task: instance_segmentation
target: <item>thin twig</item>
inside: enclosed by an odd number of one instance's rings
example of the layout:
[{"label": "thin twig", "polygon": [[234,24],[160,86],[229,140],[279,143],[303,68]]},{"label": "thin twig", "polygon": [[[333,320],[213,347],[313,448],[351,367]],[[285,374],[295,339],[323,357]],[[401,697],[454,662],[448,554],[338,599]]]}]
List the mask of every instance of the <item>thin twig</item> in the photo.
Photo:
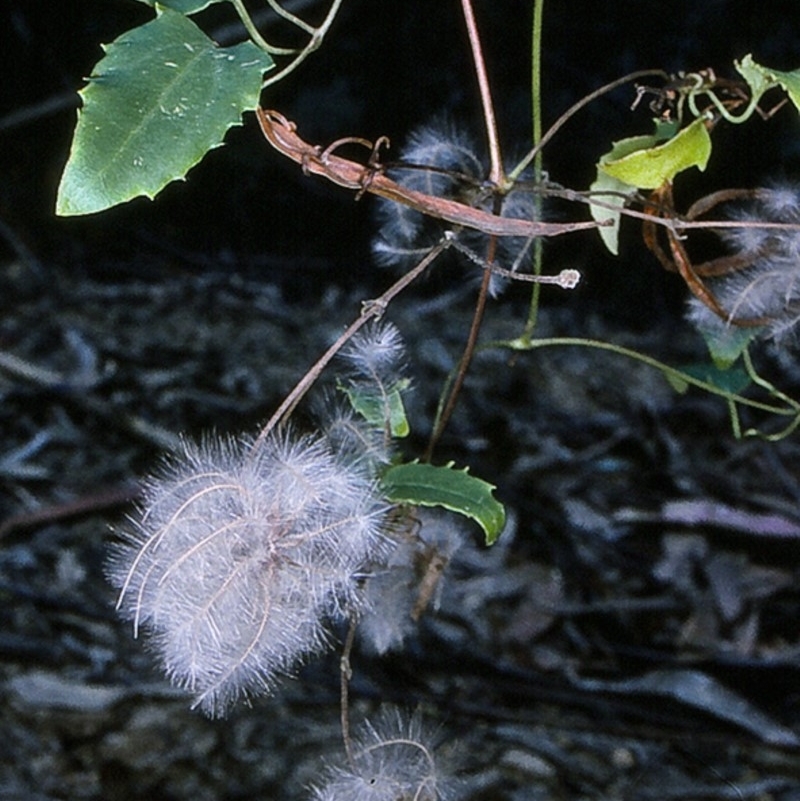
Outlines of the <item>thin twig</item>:
[{"label": "thin twig", "polygon": [[308,43],[296,56],[288,65],[266,79],[262,84],[262,89],[274,84],[286,77],[304,62],[306,58],[320,46],[332,24],[338,12],[343,0],[333,0],[328,12],[324,20],[315,30]]},{"label": "thin twig", "polygon": [[244,4],[243,0],[231,0],[231,1],[245,28],[252,41],[260,48],[270,55],[292,55],[296,53],[296,49],[284,48],[273,46],[266,41],[253,21],[247,9]]},{"label": "thin twig", "polygon": [[[437,418],[423,458],[426,463],[432,458],[433,452],[453,413],[470,364],[474,355],[481,324],[483,319],[492,274],[490,270],[486,270],[483,276],[468,336],[455,378],[443,409]],[[487,262],[490,266],[494,260],[497,242],[496,237],[490,237],[487,248]]]},{"label": "thin twig", "polygon": [[633,72],[601,87],[585,96],[564,112],[548,130],[516,167],[509,174],[508,179],[512,181],[517,179],[527,168],[537,155],[554,136],[566,122],[580,110],[599,97],[621,86],[643,77],[659,76],[668,79],[668,75],[665,71],[652,69]]},{"label": "thin twig", "polygon": [[489,179],[496,187],[503,188],[506,182],[497,128],[495,113],[478,30],[473,11],[471,0],[462,0],[462,7],[472,54],[476,76],[478,81],[487,136],[490,165]]},{"label": "thin twig", "polygon": [[357,618],[355,613],[351,613],[347,632],[340,660],[340,725],[346,757],[351,768],[355,768],[355,765],[350,734],[349,697],[349,683],[352,676],[350,657],[354,642],[357,625]]},{"label": "thin twig", "polygon": [[322,176],[336,184],[363,194],[367,192],[410,207],[424,214],[491,235],[502,236],[551,236],[599,227],[599,223],[593,221],[560,223],[533,221],[510,217],[503,217],[454,200],[420,192],[397,183],[384,174],[380,165],[369,163],[365,165],[335,155],[330,148],[323,150],[304,141],[296,132],[296,126],[277,111],[257,108],[256,112],[259,123],[267,141],[281,153],[301,165],[305,173]]},{"label": "thin twig", "polygon": [[443,239],[413,268],[390,287],[378,298],[365,303],[361,314],[337,339],[330,347],[304,375],[274,413],[260,432],[255,443],[256,447],[263,442],[273,429],[290,415],[301,399],[314,383],[331,360],[352,337],[362,327],[371,319],[381,316],[390,302],[419,276],[452,243],[447,239]]}]

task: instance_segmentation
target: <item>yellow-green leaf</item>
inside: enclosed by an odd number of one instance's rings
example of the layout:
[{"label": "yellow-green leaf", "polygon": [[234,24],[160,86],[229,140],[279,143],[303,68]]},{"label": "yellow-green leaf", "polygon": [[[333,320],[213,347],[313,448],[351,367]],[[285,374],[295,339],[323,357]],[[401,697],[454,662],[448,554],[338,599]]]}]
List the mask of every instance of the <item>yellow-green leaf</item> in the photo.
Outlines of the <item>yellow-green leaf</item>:
[{"label": "yellow-green leaf", "polygon": [[408,436],[410,432],[410,426],[408,422],[402,397],[402,392],[410,386],[410,380],[402,379],[389,389],[385,396],[381,395],[373,386],[365,387],[359,384],[349,385],[339,382],[339,389],[346,394],[353,410],[363,417],[370,426],[383,431],[388,424],[390,432],[393,437],[400,438]]},{"label": "yellow-green leaf", "polygon": [[786,91],[796,108],[800,111],[800,69],[789,72],[785,72],[771,69],[757,64],[749,53],[741,62],[735,64],[736,68],[749,84],[753,97],[757,101],[764,92],[776,84],[778,84]]},{"label": "yellow-green leaf", "polygon": [[679,172],[694,166],[702,171],[706,167],[711,151],[711,140],[703,118],[698,118],[666,143],[654,146],[645,146],[615,160],[609,160],[598,165],[600,170],[626,184],[640,188],[655,189],[672,180]]},{"label": "yellow-green leaf", "polygon": [[664,138],[657,134],[632,137],[614,142],[610,151],[602,156],[597,165],[597,177],[590,187],[593,197],[602,202],[602,206],[595,203],[590,204],[590,212],[594,220],[600,224],[598,231],[608,250],[614,255],[618,255],[618,240],[622,209],[625,205],[627,198],[637,191],[637,187],[624,182],[608,174],[603,168],[606,163],[616,161],[634,152],[653,147]]}]

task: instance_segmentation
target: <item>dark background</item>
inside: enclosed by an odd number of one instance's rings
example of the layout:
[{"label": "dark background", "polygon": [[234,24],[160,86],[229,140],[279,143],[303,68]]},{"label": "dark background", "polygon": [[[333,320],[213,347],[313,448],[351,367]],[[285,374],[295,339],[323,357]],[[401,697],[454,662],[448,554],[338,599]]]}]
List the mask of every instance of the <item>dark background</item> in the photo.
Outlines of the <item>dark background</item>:
[{"label": "dark background", "polygon": [[[318,290],[321,281],[375,283],[367,252],[372,228],[369,201],[355,205],[350,194],[303,176],[264,145],[252,115],[190,174],[187,182],[171,184],[155,202],[141,199],[90,218],[54,219],[54,197],[75,122],[75,92],[101,55],[99,44],[152,17],[151,10],[132,0],[65,2],[38,0],[6,0],[0,12],[4,80],[0,92],[0,219],[8,229],[0,241],[4,258],[26,247],[45,270],[60,266],[73,270],[142,272],[150,260],[171,259],[174,269],[233,268],[278,281],[300,298]],[[262,102],[296,120],[306,141],[325,143],[345,134],[373,138],[384,133],[399,145],[410,130],[443,112],[480,135],[480,109],[458,2],[350,0],[343,8],[323,47],[286,81],[266,92]],[[800,64],[800,14],[793,3],[720,0],[700,3],[622,0],[612,3],[552,2],[546,7],[544,43],[544,114],[549,122],[587,92],[632,70],[657,67],[672,71],[712,68],[721,76],[733,76],[732,61],[750,52],[761,62],[786,71]],[[530,136],[529,49],[532,3],[511,0],[475,3],[507,153],[523,153]],[[798,168],[800,123],[788,108],[767,124],[756,119],[736,130],[723,125],[715,133],[715,152],[701,188],[694,175],[681,180],[686,196],[724,186],[748,186],[771,177],[791,176]],[[649,131],[649,112],[643,107],[631,114],[632,89],[626,87],[592,105],[575,118],[547,149],[545,166],[557,181],[585,189],[593,178],[593,164],[614,139]],[[637,300],[681,299],[681,285],[641,266],[641,252],[635,248],[636,268],[607,260],[598,248],[588,284],[603,307],[630,309],[623,286],[631,286]],[[198,17],[207,31],[215,32],[232,17],[218,9]],[[287,41],[284,28],[274,38]],[[590,302],[584,288],[580,302]]]},{"label": "dark background", "polygon": [[[395,278],[372,265],[373,202],[303,173],[265,144],[252,115],[197,167],[152,202],[143,198],[89,218],[54,218],[54,199],[75,123],[76,90],[101,56],[100,44],[151,18],[153,12],[134,0],[1,0],[0,5],[0,432],[0,799],[302,799],[325,759],[338,752],[338,652],[307,667],[302,679],[222,721],[206,721],[171,691],[127,623],[118,619],[101,569],[113,528],[123,526],[138,484],[179,432],[254,430],[360,308]],[[352,695],[356,720],[386,700],[423,708],[465,748],[475,801],[530,798],[677,799],[752,797],[797,801],[800,783],[798,674],[800,450],[795,435],[776,443],[733,437],[725,402],[697,391],[679,395],[650,367],[589,348],[556,348],[516,354],[494,349],[479,354],[438,454],[497,484],[513,525],[492,550],[465,536],[465,556],[446,574],[441,609],[426,615],[402,654],[375,661],[356,649]],[[306,141],[324,144],[343,136],[390,136],[397,147],[412,129],[442,112],[481,136],[480,108],[458,0],[347,0],[322,49],[262,101],[296,121]],[[634,69],[713,70],[733,77],[732,61],[752,52],[756,60],[785,71],[800,66],[800,14],[796,2],[548,0],[544,40],[544,114],[549,123],[586,93]],[[687,288],[644,249],[637,226],[626,222],[620,259],[607,257],[593,231],[547,243],[546,268],[579,267],[585,277],[575,292],[545,291],[538,336],[579,335],[620,343],[676,365],[705,358],[705,345],[681,319]],[[406,339],[415,389],[409,401],[417,441],[403,443],[405,456],[420,454],[445,377],[462,350],[475,291],[462,291],[461,271],[440,269],[393,304],[387,314]],[[680,176],[678,207],[716,189],[798,177],[800,121],[789,107],[767,122],[717,126],[709,170]],[[530,1],[475,0],[504,141],[510,154],[524,152],[529,136]],[[633,91],[625,87],[579,113],[546,149],[545,166],[555,180],[582,190],[594,179],[594,163],[615,139],[651,130],[647,108],[630,111]],[[482,334],[487,341],[517,335],[525,313],[525,290],[513,287],[488,310]],[[798,397],[796,352],[757,350],[758,361],[783,391]],[[689,697],[699,675],[736,692]],[[231,21],[224,8],[200,17],[209,32]],[[649,695],[634,680],[650,675],[673,690]],[[742,422],[777,429],[775,417],[751,413]]]}]

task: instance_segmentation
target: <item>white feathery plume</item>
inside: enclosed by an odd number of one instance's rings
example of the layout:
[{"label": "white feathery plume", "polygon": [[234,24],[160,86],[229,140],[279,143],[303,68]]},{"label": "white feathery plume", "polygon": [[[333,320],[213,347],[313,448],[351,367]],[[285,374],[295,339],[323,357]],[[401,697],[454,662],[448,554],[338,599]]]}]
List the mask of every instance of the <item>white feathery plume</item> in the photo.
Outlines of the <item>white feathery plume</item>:
[{"label": "white feathery plume", "polygon": [[454,515],[427,509],[417,509],[413,527],[398,533],[396,546],[384,565],[373,570],[365,587],[364,609],[359,621],[358,634],[366,650],[379,655],[401,648],[405,640],[416,630],[420,615],[431,602],[437,606],[442,587],[443,574],[448,563],[465,540],[465,534]]},{"label": "white feathery plume", "polygon": [[708,286],[729,318],[723,321],[696,298],[691,299],[688,314],[690,321],[704,333],[721,334],[730,325],[738,320],[764,319],[764,335],[780,341],[787,341],[800,321],[800,230],[758,227],[758,223],[780,223],[797,225],[800,221],[800,188],[790,185],[777,185],[759,191],[757,197],[743,209],[736,209],[730,213],[730,218],[748,225],[744,227],[724,230],[720,235],[734,253],[740,253],[751,260],[750,266],[707,281]]},{"label": "white feathery plume", "polygon": [[320,437],[271,436],[256,447],[251,440],[209,439],[198,445],[185,442],[182,452],[147,482],[140,516],[124,531],[107,564],[109,579],[119,590],[118,608],[134,622],[134,632],[145,629],[172,682],[194,694],[196,705],[211,715],[221,715],[233,701],[271,690],[278,676],[327,645],[324,622],[359,602],[358,576],[364,565],[378,560],[387,543],[381,526],[384,508],[373,481],[364,471],[340,459]]},{"label": "white feathery plume", "polygon": [[443,775],[435,759],[432,739],[424,730],[418,714],[407,718],[395,709],[384,709],[376,723],[365,723],[352,740],[352,764],[329,767],[322,783],[312,790],[312,801],[399,801],[404,798],[413,801],[442,801],[450,796],[452,779]]},{"label": "white feathery plume", "polygon": [[[487,191],[483,183],[489,173],[487,166],[463,131],[446,119],[439,118],[412,133],[400,156],[403,162],[417,168],[397,168],[392,171],[392,177],[403,186],[437,196],[457,199],[501,216],[533,221],[536,217],[534,200],[530,188],[519,183],[500,198],[501,204],[499,210],[495,207],[495,195]],[[378,205],[379,232],[373,244],[373,252],[378,262],[385,265],[404,264],[418,259],[440,240],[444,230],[441,222],[429,219],[416,210],[382,199]],[[495,261],[502,267],[513,272],[522,269],[530,262],[532,237],[498,237]],[[487,236],[475,231],[463,230],[457,233],[461,253],[474,254],[470,259],[481,264],[486,252]],[[506,281],[495,276],[492,282],[492,294],[497,294]]]}]

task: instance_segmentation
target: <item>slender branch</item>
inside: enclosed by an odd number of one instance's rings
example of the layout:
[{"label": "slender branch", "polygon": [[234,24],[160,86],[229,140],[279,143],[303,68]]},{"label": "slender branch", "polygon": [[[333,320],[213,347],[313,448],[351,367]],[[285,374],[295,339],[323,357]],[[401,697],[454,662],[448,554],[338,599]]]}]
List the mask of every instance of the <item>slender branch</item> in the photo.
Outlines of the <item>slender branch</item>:
[{"label": "slender branch", "polygon": [[294,49],[282,48],[271,45],[264,39],[251,17],[242,0],[231,0],[232,3],[244,26],[248,34],[255,44],[260,48],[271,55],[290,55],[298,52]]},{"label": "slender branch", "polygon": [[[777,406],[762,402],[722,388],[712,383],[705,381],[647,355],[614,343],[579,337],[549,337],[526,342],[522,340],[503,340],[486,343],[482,348],[502,347],[517,351],[527,351],[545,347],[554,347],[577,346],[609,351],[633,359],[658,370],[667,378],[699,388],[709,393],[750,408],[782,416],[795,416],[800,423],[800,404],[782,393],[776,393],[786,406]],[[762,384],[768,390],[772,385]]]},{"label": "slender branch", "polygon": [[531,163],[536,156],[555,135],[566,122],[580,110],[599,97],[625,84],[640,78],[657,76],[669,79],[668,74],[662,70],[642,70],[631,73],[605,85],[585,96],[564,112],[548,130],[523,159],[509,174],[508,179],[512,181],[517,179]]},{"label": "slender branch", "polygon": [[[538,143],[542,136],[541,58],[544,0],[535,0],[532,27],[531,80],[532,104],[532,140],[534,144]],[[527,320],[522,334],[523,338],[530,339],[537,322],[541,291],[541,286],[537,283],[532,289]],[[533,275],[541,275],[543,267],[543,242],[541,238],[536,238],[533,243]],[[534,183],[538,186],[542,181],[542,153],[541,148],[536,154],[533,161],[534,169]],[[534,196],[533,218],[537,220],[542,219],[543,197],[537,192]]]},{"label": "slender branch", "polygon": [[346,757],[351,768],[355,767],[350,730],[349,701],[349,683],[352,676],[350,657],[354,642],[357,625],[357,619],[356,614],[351,612],[348,628],[340,662],[340,725]]},{"label": "slender branch", "polygon": [[[423,459],[426,463],[430,461],[434,450],[445,429],[454,410],[470,364],[474,355],[478,336],[485,309],[491,277],[491,270],[486,270],[483,275],[479,293],[468,336],[455,378],[451,387],[445,404],[440,414],[438,414]],[[489,243],[489,264],[493,260],[496,243],[496,238],[492,237]]]},{"label": "slender branch", "polygon": [[265,79],[262,85],[262,89],[276,83],[281,80],[301,65],[306,58],[320,46],[331,26],[339,10],[343,0],[333,0],[333,1],[324,20],[314,31],[309,42],[296,56],[289,64],[276,73]]},{"label": "slender branch", "polygon": [[337,339],[330,347],[305,374],[276,410],[260,432],[256,440],[256,446],[262,443],[274,428],[288,417],[328,364],[350,338],[371,319],[381,316],[390,302],[419,276],[423,273],[436,258],[449,247],[451,242],[444,238],[440,243],[430,250],[428,254],[412,269],[397,281],[378,298],[365,303],[361,314]]},{"label": "slender branch", "polygon": [[268,5],[273,9],[277,15],[288,21],[308,34],[312,36],[316,35],[316,31],[313,26],[310,25],[300,18],[285,9],[275,0],[267,0]]},{"label": "slender branch", "polygon": [[302,166],[305,173],[322,176],[339,185],[358,192],[358,196],[366,192],[409,206],[424,214],[491,235],[504,236],[550,236],[599,227],[596,221],[557,223],[534,221],[511,217],[502,217],[451,199],[427,194],[401,185],[384,174],[380,164],[375,163],[375,147],[366,166],[335,155],[330,147],[323,150],[304,141],[296,132],[296,126],[277,111],[260,108],[255,111],[266,140],[280,152]]},{"label": "slender branch", "polygon": [[503,188],[506,182],[497,128],[495,113],[478,30],[474,15],[471,0],[462,0],[462,7],[467,29],[476,75],[478,81],[487,135],[490,163],[489,179],[496,187]]}]

